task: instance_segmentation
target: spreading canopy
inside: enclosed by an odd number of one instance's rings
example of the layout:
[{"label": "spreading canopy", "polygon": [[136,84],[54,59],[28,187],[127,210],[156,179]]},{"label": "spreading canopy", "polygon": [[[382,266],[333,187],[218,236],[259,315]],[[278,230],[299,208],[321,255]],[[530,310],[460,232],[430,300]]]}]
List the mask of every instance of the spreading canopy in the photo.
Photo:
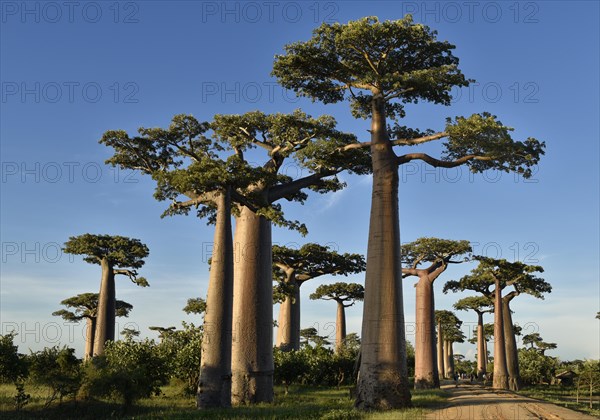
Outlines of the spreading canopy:
[{"label": "spreading canopy", "polygon": [[[60,316],[64,319],[71,322],[77,322],[85,318],[91,319],[95,318],[98,305],[98,293],[83,293],[63,300],[59,303],[64,306],[75,309],[72,311],[65,309],[59,310],[52,313],[53,316]],[[115,317],[127,317],[133,308],[131,304],[121,300],[116,300],[115,311]]]},{"label": "spreading canopy", "polygon": [[364,296],[364,288],[362,285],[355,283],[350,283],[336,282],[338,283],[320,285],[309,297],[313,300],[321,299],[326,300],[334,300],[339,303],[350,302],[350,304],[344,305],[345,307],[351,306],[357,301],[363,300]]}]

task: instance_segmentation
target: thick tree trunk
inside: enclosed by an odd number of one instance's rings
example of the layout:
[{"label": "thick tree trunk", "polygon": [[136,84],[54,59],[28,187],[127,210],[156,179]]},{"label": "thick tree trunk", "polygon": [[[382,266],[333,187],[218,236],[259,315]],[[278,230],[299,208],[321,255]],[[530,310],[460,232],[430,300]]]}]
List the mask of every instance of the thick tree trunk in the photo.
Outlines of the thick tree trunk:
[{"label": "thick tree trunk", "polygon": [[300,346],[300,285],[296,282],[294,274],[285,281],[292,285],[293,289],[293,296],[287,296],[285,300],[281,304],[278,319],[278,324],[276,346],[284,351],[299,350]]},{"label": "thick tree trunk", "polygon": [[493,384],[493,388],[500,389],[508,389],[508,374],[507,370],[505,346],[503,321],[502,298],[502,291],[500,287],[500,282],[496,279],[495,283],[494,328],[494,361]]},{"label": "thick tree trunk", "polygon": [[94,337],[93,356],[100,355],[104,353],[105,344],[107,340],[114,341],[115,335],[115,308],[116,304],[115,285],[115,276],[114,271],[108,260],[105,257],[101,262],[102,274],[100,290],[98,300],[98,304],[96,326]]},{"label": "thick tree trunk", "polygon": [[484,313],[478,312],[477,341],[477,374],[478,380],[482,381],[484,376],[486,372],[486,351],[484,331],[483,314]]},{"label": "thick tree trunk", "polygon": [[343,344],[346,337],[346,324],[345,309],[343,301],[337,301],[337,306],[336,329],[336,352],[340,353],[343,347]]},{"label": "thick tree trunk", "polygon": [[487,373],[487,368],[489,363],[488,352],[488,342],[484,337],[484,343],[485,357],[485,361],[484,365],[486,369],[486,375]]},{"label": "thick tree trunk", "polygon": [[416,286],[416,327],[415,350],[415,389],[420,389],[439,388],[440,385],[436,355],[434,304],[433,282],[426,276],[420,278]]},{"label": "thick tree trunk", "polygon": [[233,248],[231,218],[231,205],[229,191],[216,197],[217,212],[212,256],[204,322],[204,332],[201,349],[201,360],[200,375],[197,393],[197,408],[226,407],[231,406],[231,365],[232,331],[233,279]]},{"label": "thick tree trunk", "polygon": [[442,331],[442,327],[441,322],[438,322],[437,331],[437,355],[438,377],[440,380],[445,378],[444,360],[444,343]]},{"label": "thick tree trunk", "polygon": [[235,239],[233,330],[232,359],[232,403],[238,405],[273,401],[273,326],[271,222],[265,218],[257,215],[246,207],[242,207],[239,215],[236,220]]},{"label": "thick tree trunk", "polygon": [[513,323],[510,308],[510,301],[504,297],[503,302],[503,322],[505,345],[506,359],[507,369],[509,377],[509,388],[513,391],[518,391],[521,387],[521,381],[518,360],[518,353],[516,340],[513,327]]},{"label": "thick tree trunk", "polygon": [[400,242],[398,200],[398,164],[386,131],[385,104],[382,94],[376,93],[372,102],[371,149],[373,169],[373,181],[363,313],[361,355],[361,360],[355,406],[361,409],[387,409],[407,407],[411,405],[411,397],[408,381],[400,257]]},{"label": "thick tree trunk", "polygon": [[96,317],[87,317],[86,320],[86,341],[85,346],[84,361],[93,358],[94,340],[96,324]]}]

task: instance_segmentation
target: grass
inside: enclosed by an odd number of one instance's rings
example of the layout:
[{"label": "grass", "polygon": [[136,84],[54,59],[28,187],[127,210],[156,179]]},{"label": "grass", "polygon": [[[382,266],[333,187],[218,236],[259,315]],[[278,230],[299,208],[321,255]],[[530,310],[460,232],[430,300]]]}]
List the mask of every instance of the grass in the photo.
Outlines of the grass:
[{"label": "grass", "polygon": [[176,386],[167,386],[163,388],[163,395],[141,400],[125,411],[118,402],[109,400],[89,401],[65,401],[60,405],[55,401],[48,408],[44,409],[45,400],[48,394],[47,388],[26,383],[25,392],[32,395],[30,401],[20,412],[14,411],[14,401],[15,389],[13,385],[2,384],[0,388],[0,418],[21,419],[30,419],[37,418],[66,420],[71,419],[121,418],[154,419],[166,418],[175,419],[205,418],[210,419],[324,419],[335,420],[358,419],[372,420],[387,419],[418,419],[423,417],[429,410],[443,405],[447,396],[442,390],[413,391],[413,409],[366,413],[354,409],[353,404],[348,387],[336,388],[325,388],[302,386],[291,386],[288,395],[284,395],[283,387],[275,387],[275,400],[273,404],[260,404],[253,406],[244,406],[227,409],[196,410],[194,397],[183,395],[180,388]]},{"label": "grass", "polygon": [[585,413],[600,418],[600,395],[597,391],[593,395],[593,408],[589,408],[589,395],[586,390],[580,391],[579,403],[576,402],[576,388],[557,385],[538,385],[525,387],[518,392],[526,396],[547,401],[563,407]]}]

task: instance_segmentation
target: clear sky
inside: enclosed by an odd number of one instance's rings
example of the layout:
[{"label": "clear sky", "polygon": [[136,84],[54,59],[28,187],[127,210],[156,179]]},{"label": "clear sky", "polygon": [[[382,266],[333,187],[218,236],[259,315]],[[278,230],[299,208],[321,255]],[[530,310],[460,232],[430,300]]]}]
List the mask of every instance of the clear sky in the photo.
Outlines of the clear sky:
[{"label": "clear sky", "polygon": [[[418,163],[401,168],[400,211],[402,242],[425,236],[471,240],[476,253],[542,265],[554,291],[542,301],[524,295],[514,301],[514,319],[527,333],[539,332],[546,341],[556,342],[559,348],[550,354],[566,359],[600,358],[599,321],[593,318],[600,309],[599,264],[599,7],[596,1],[461,2],[331,1],[232,2],[158,1],[2,2],[0,27],[1,137],[1,244],[0,312],[1,334],[17,328],[20,351],[65,343],[83,352],[82,326],[71,327],[52,315],[63,298],[99,289],[100,268],[61,253],[60,247],[69,237],[86,233],[109,233],[139,238],[150,247],[150,256],[141,272],[152,286],[142,290],[123,278],[117,280],[117,297],[135,305],[131,315],[117,324],[139,328],[143,336],[157,337],[147,326],[180,326],[182,320],[195,321],[181,310],[188,298],[206,295],[208,277],[207,256],[213,229],[194,217],[159,218],[166,204],[153,200],[153,182],[138,173],[116,170],[103,164],[112,151],[97,143],[105,130],[124,129],[132,133],[140,126],[167,126],[173,114],[188,113],[207,121],[216,113],[241,113],[258,109],[268,112],[290,112],[298,107],[315,116],[326,112],[336,117],[339,127],[367,140],[368,122],[351,118],[347,104],[325,105],[298,99],[278,86],[270,75],[274,54],[281,53],[285,44],[310,38],[311,30],[323,21],[344,22],[373,14],[382,19],[396,19],[411,11],[415,19],[438,30],[440,38],[454,43],[463,73],[478,82],[458,92],[451,107],[420,104],[408,107],[405,125],[442,130],[446,117],[489,111],[514,128],[515,138],[535,137],[546,142],[548,150],[531,180],[495,172],[472,176],[465,169],[431,170]],[[275,227],[272,240],[277,244],[329,243],[341,252],[366,252],[371,178],[342,175],[349,187],[329,196],[312,196],[304,206],[284,204],[287,217],[304,221],[310,230],[307,238]],[[302,327],[314,326],[333,337],[334,303],[308,300],[308,295],[322,282],[336,281],[330,277],[306,283],[302,288]],[[436,308],[449,310],[460,295],[442,295],[443,283],[467,273],[473,263],[451,267],[436,283]],[[403,285],[408,338],[414,342],[414,282],[410,279]],[[348,332],[360,332],[361,304],[348,309]],[[477,321],[473,313],[459,313],[466,331]],[[473,356],[474,345],[456,345],[456,352]],[[364,282],[364,274],[339,280]],[[285,171],[296,177],[298,169],[290,166]]]}]

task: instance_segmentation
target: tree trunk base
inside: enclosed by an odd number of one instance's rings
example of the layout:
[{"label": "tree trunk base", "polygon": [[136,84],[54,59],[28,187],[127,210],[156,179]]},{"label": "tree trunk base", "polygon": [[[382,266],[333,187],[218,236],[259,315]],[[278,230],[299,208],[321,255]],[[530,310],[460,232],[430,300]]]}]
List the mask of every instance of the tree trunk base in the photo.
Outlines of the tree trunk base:
[{"label": "tree trunk base", "polygon": [[[231,407],[231,375],[221,375],[218,369],[214,369],[216,372],[207,373],[207,368],[203,367],[197,393],[196,402],[197,400],[197,408],[201,409],[216,408],[227,408]],[[217,378],[211,377],[211,373],[218,376]]]},{"label": "tree trunk base", "polygon": [[355,403],[355,407],[362,410],[386,410],[412,407],[411,399],[411,395],[408,384],[402,380],[402,374],[394,369],[385,370],[381,369],[369,371],[365,368],[360,374],[359,380],[357,386],[357,394]]},{"label": "tree trunk base", "polygon": [[231,396],[231,401],[233,405],[250,405],[264,402],[269,403],[273,402],[273,372],[251,372],[250,374],[244,370],[243,372],[233,373],[234,378]]},{"label": "tree trunk base", "polygon": [[494,373],[493,378],[493,388],[496,389],[502,389],[506,390],[509,389],[509,385],[508,376],[506,375],[501,375]]},{"label": "tree trunk base", "polygon": [[414,386],[415,390],[422,389],[433,389],[440,388],[439,378],[434,378],[433,374],[432,374],[427,377],[418,377],[420,378],[415,377],[415,379]]}]

